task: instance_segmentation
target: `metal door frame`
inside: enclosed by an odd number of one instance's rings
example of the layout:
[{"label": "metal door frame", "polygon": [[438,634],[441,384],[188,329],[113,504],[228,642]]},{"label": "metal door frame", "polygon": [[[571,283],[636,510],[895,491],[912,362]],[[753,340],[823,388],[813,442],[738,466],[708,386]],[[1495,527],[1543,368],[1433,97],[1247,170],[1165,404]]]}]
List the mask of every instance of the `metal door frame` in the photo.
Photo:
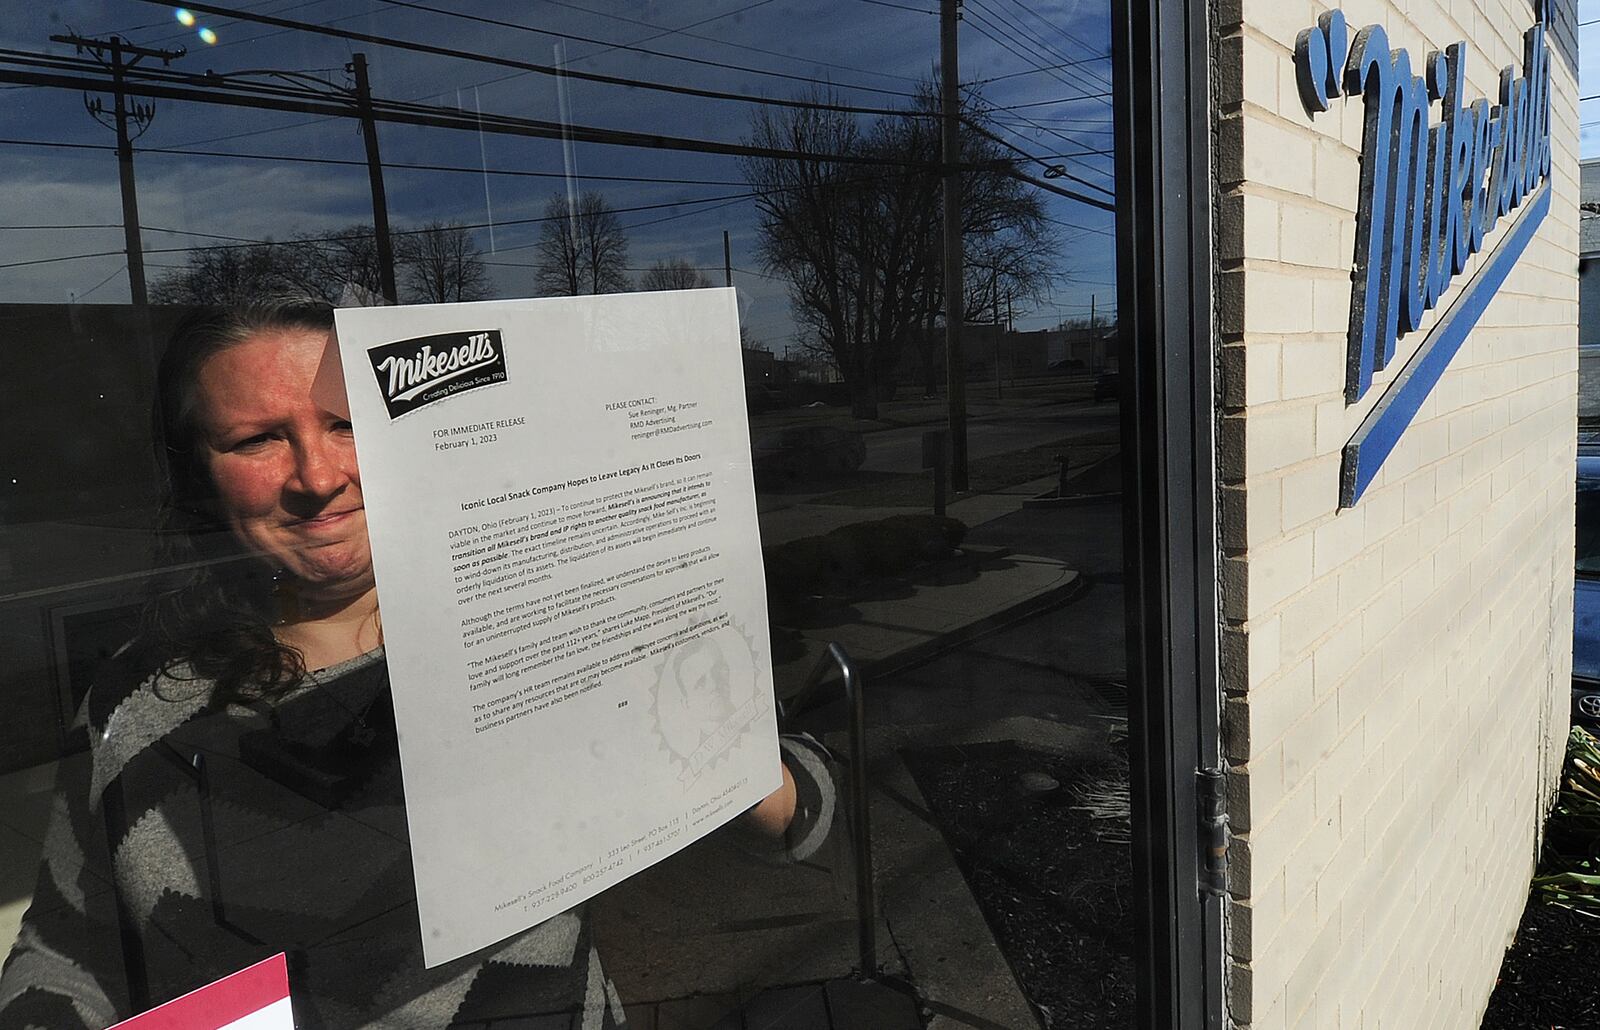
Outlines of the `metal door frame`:
[{"label": "metal door frame", "polygon": [[1215,402],[1212,241],[1212,136],[1210,11],[1202,0],[1115,0],[1112,19],[1118,238],[1118,309],[1122,340],[1122,433],[1124,464],[1124,556],[1127,605],[1138,1025],[1153,1030],[1220,1030],[1226,1023],[1222,879],[1225,874],[1218,659],[1218,563],[1214,461]]}]

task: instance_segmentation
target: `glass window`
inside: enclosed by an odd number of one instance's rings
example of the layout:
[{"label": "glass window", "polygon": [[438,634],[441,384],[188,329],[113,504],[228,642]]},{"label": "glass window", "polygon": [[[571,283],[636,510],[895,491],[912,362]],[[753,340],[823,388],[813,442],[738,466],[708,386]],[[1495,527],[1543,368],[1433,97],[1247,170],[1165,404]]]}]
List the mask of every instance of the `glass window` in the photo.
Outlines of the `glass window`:
[{"label": "glass window", "polygon": [[[637,1027],[920,1026],[929,1013],[1005,1027],[1114,1026],[1129,1021],[1134,993],[1122,570],[1110,8],[1100,0],[966,0],[959,35],[961,346],[949,351],[938,0],[543,4],[298,0],[186,9],[128,0],[47,1],[11,11],[0,107],[0,334],[7,356],[0,454],[0,855],[0,946],[16,945],[0,985],[0,1022],[101,1025],[285,950],[301,1025],[568,1025],[580,1011]],[[715,287],[736,287],[777,688],[804,809],[785,853],[721,832],[500,949],[423,970],[383,654],[373,649],[317,668],[315,645],[283,633],[272,576],[218,510],[207,448],[198,371],[166,395],[160,451],[151,438],[159,365],[196,309],[239,310],[270,296],[336,306]],[[865,768],[850,760],[851,710],[836,674],[807,687],[837,642],[864,675]],[[857,872],[869,842],[875,897],[865,917]],[[314,672],[273,674],[289,638]],[[192,675],[150,679],[176,657]]]}]

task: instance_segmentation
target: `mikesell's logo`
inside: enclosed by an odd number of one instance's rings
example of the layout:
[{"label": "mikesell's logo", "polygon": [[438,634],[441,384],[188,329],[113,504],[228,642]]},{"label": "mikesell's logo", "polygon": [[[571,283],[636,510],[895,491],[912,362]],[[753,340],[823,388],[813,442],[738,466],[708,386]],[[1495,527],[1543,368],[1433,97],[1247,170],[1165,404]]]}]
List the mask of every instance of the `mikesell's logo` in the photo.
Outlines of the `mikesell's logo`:
[{"label": "mikesell's logo", "polygon": [[470,390],[507,381],[507,373],[500,330],[486,330],[440,334],[390,343],[369,350],[368,354],[391,420],[433,402]]}]

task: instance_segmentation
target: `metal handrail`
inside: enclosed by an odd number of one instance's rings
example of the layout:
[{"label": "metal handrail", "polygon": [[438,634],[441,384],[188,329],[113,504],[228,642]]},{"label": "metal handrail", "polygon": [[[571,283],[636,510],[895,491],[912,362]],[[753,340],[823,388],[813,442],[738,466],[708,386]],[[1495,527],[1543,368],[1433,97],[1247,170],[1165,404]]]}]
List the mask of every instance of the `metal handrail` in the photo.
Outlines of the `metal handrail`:
[{"label": "metal handrail", "polygon": [[876,910],[870,825],[865,729],[864,680],[859,667],[840,644],[830,642],[799,691],[780,709],[785,718],[791,718],[812,707],[815,692],[831,669],[836,667],[842,679],[849,708],[849,762],[851,769],[849,780],[850,809],[853,823],[860,975],[863,980],[875,979],[879,972],[876,960]]}]

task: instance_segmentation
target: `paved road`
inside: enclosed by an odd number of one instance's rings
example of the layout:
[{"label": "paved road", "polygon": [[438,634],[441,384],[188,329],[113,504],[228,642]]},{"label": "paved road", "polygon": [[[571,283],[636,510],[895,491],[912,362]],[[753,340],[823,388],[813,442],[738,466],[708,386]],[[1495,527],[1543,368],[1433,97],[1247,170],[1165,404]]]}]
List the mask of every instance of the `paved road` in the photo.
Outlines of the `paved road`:
[{"label": "paved road", "polygon": [[[968,426],[968,450],[970,458],[979,458],[1024,449],[1072,435],[1117,428],[1118,405],[1108,402],[1054,405],[971,421]],[[924,432],[942,426],[911,426],[866,434],[866,459],[861,470],[872,472],[917,472],[921,467],[921,443]]]}]

